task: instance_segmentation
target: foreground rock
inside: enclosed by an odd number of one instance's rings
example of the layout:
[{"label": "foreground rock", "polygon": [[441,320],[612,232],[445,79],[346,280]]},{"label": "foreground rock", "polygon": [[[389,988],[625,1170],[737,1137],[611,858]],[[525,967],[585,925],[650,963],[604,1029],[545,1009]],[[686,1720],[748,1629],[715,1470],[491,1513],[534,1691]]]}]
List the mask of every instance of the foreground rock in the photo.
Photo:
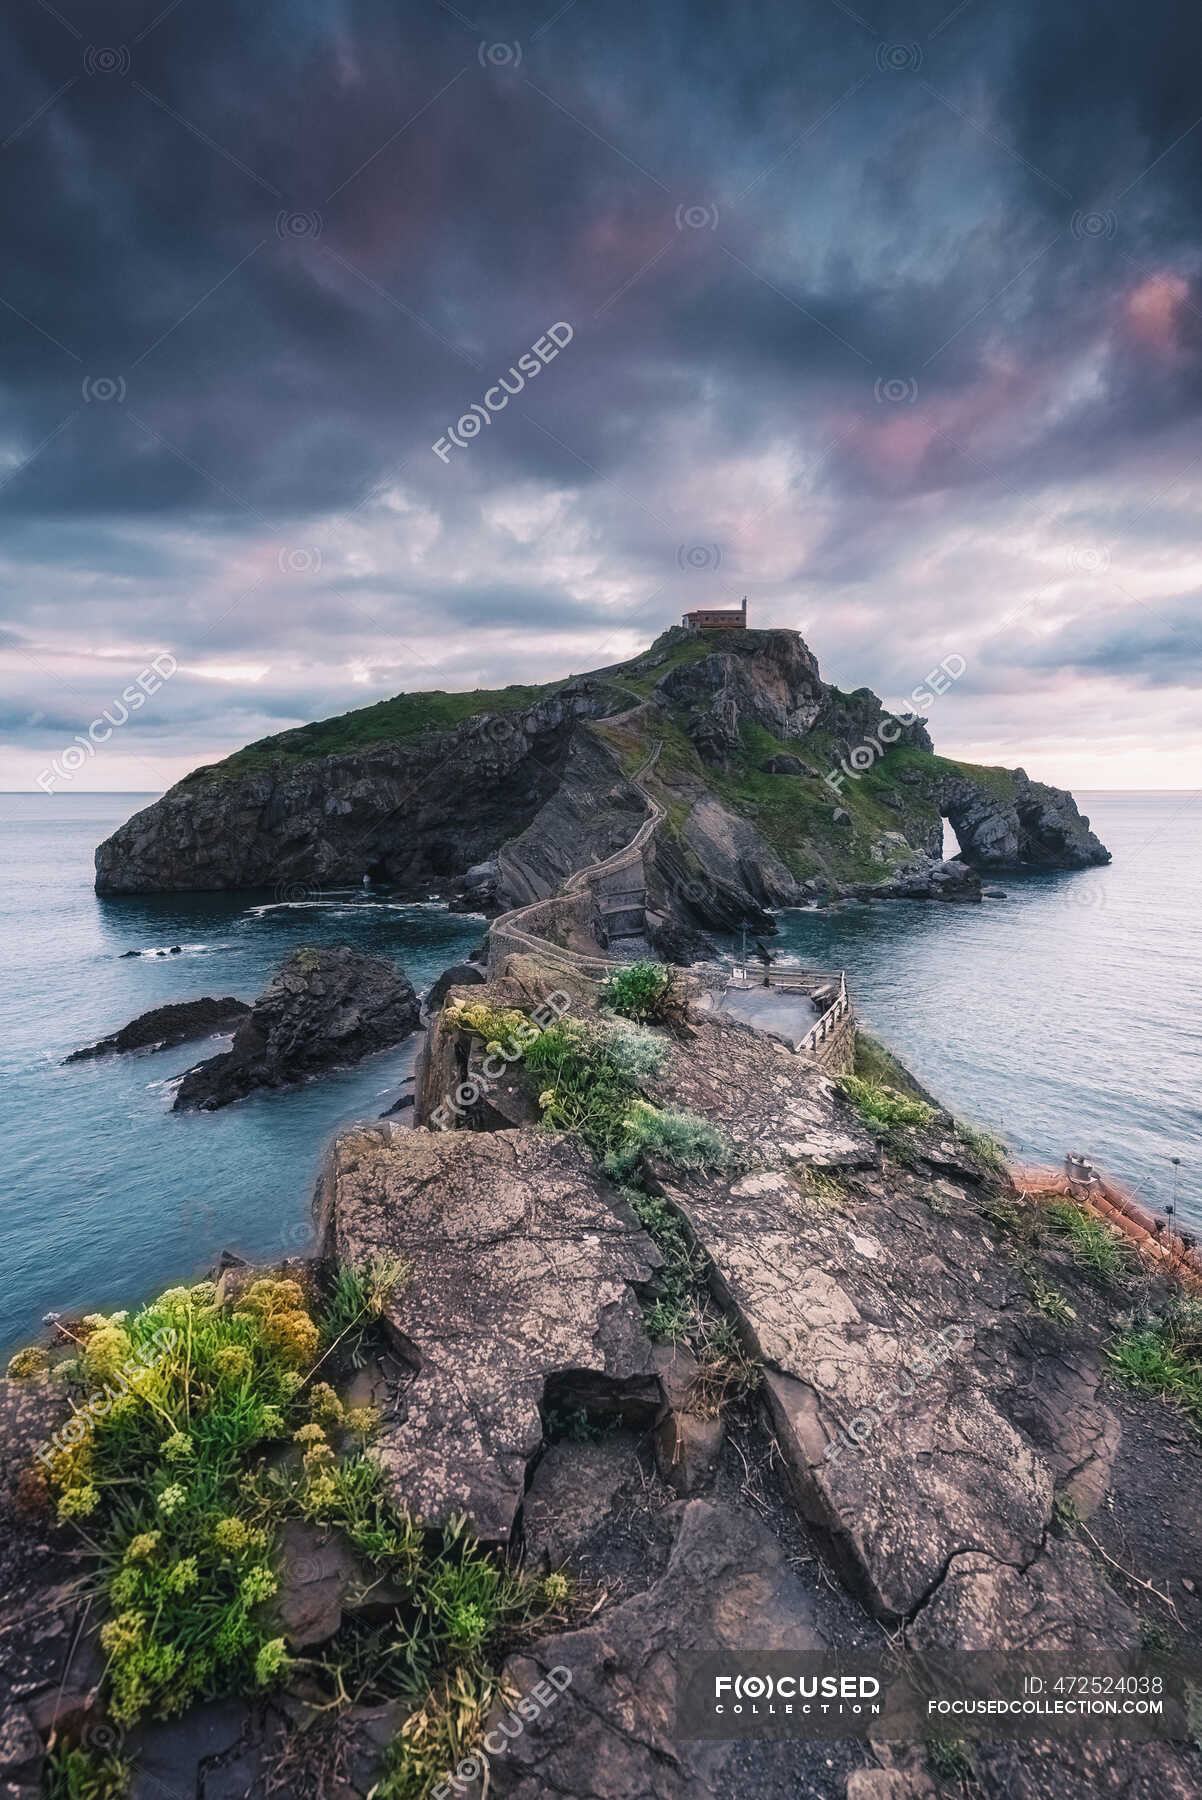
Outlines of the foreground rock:
[{"label": "foreground rock", "polygon": [[527,1471],[542,1442],[541,1407],[565,1412],[583,1406],[650,1424],[659,1404],[659,1388],[635,1290],[649,1282],[660,1259],[652,1244],[575,1143],[544,1132],[434,1133],[406,1131],[386,1126],[356,1130],[338,1139],[323,1178],[320,1208],[328,1245],[341,1261],[360,1266],[374,1257],[402,1257],[413,1271],[388,1301],[384,1323],[415,1373],[406,1389],[395,1392],[374,1450],[396,1501],[435,1525],[463,1512],[488,1541],[507,1541],[523,1497]]},{"label": "foreground rock", "polygon": [[367,957],[344,947],[336,949],[296,948],[238,1027],[230,1050],[190,1069],[182,1078],[174,1104],[175,1110],[215,1110],[261,1088],[281,1088],[396,1044],[418,1027],[420,1014],[416,993],[402,970],[385,959]]},{"label": "foreground rock", "polygon": [[[680,1656],[747,1649],[817,1651],[824,1643],[815,1623],[813,1595],[789,1565],[779,1544],[752,1513],[697,1500],[680,1505],[675,1541],[666,1571],[651,1588],[608,1611],[594,1626],[541,1641],[508,1663],[506,1671],[519,1693],[530,1693],[553,1669],[571,1675],[559,1701],[510,1744],[491,1769],[496,1794],[518,1800],[544,1800],[548,1795],[597,1800],[707,1800],[724,1789],[723,1777],[740,1749],[731,1743],[683,1742],[675,1734]],[[808,1746],[785,1746],[785,1754],[801,1762]]]},{"label": "foreground rock", "polygon": [[114,1053],[167,1048],[196,1038],[234,1031],[252,1009],[247,1002],[228,996],[223,998],[206,997],[155,1008],[139,1016],[118,1031],[90,1045],[73,1052],[63,1060],[70,1063]]}]

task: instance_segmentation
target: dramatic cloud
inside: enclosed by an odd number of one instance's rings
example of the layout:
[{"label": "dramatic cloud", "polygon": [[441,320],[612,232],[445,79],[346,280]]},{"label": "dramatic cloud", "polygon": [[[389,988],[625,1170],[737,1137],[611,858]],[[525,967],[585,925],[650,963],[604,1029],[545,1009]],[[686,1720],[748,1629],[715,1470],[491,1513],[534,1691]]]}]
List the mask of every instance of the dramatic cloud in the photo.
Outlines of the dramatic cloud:
[{"label": "dramatic cloud", "polygon": [[409,688],[545,679],[628,655],[697,600],[749,597],[752,621],[801,628],[833,679],[902,697],[951,650],[969,667],[931,720],[940,747],[1095,785],[1187,785],[1198,748],[1202,346],[1202,119],[1196,114],[1202,15],[1183,2],[1029,0],[1001,9],[924,0],[854,11],[839,4],[510,5],[479,14],[416,0],[215,0],[71,6],[13,8],[0,33],[0,225],[9,246],[0,277],[0,781],[24,787],[161,652],[179,667],[79,776],[80,786],[156,788],[252,737]]}]

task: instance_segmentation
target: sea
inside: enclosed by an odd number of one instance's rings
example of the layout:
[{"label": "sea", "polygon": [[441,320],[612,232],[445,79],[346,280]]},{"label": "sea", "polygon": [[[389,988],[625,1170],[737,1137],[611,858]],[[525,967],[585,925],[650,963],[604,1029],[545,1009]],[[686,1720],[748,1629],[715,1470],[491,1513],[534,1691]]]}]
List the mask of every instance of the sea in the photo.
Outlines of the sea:
[{"label": "sea", "polygon": [[[0,978],[6,1003],[0,1046],[0,1115],[5,1167],[0,1202],[0,1352],[31,1339],[44,1316],[132,1305],[170,1283],[199,1278],[226,1248],[252,1260],[297,1253],[310,1242],[312,1197],[326,1145],[349,1122],[377,1117],[400,1097],[416,1056],[414,1041],[288,1091],[256,1095],[216,1113],[172,1114],[173,1081],[194,1061],[225,1046],[220,1040],[63,1066],[65,1057],[154,1006],[206,995],[254,998],[292,946],[346,944],[397,960],[419,991],[481,941],[484,919],[363,887],[304,900],[264,893],[98,897],[92,888],[94,847],[153,794],[0,794]],[[1202,1228],[1202,793],[1079,793],[1114,862],[1102,869],[1000,878],[1006,896],[974,905],[892,902],[781,912],[771,950],[781,963],[845,972],[859,1015],[956,1114],[998,1134],[1021,1161],[1057,1165],[1069,1149],[1088,1156],[1155,1209],[1175,1207],[1182,1225]]]}]

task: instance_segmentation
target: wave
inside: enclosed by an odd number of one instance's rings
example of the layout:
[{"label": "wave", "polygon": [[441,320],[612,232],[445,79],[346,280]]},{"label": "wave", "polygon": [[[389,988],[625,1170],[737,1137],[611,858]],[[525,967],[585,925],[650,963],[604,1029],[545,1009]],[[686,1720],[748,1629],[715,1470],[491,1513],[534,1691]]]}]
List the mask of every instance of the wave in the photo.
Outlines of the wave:
[{"label": "wave", "polygon": [[[445,913],[449,910],[444,900],[408,901],[394,901],[323,897],[318,899],[292,900],[264,903],[247,909],[246,917],[259,918],[279,911],[298,910],[317,910],[361,913],[376,911],[407,913],[426,911]],[[454,916],[471,917],[482,917],[486,915],[471,913]]]},{"label": "wave", "polygon": [[[217,952],[236,948],[233,943],[228,941],[217,943],[183,943],[165,946],[139,947],[135,953],[142,957],[154,957],[181,954],[196,954]],[[113,953],[118,958],[129,956],[131,951]]]}]

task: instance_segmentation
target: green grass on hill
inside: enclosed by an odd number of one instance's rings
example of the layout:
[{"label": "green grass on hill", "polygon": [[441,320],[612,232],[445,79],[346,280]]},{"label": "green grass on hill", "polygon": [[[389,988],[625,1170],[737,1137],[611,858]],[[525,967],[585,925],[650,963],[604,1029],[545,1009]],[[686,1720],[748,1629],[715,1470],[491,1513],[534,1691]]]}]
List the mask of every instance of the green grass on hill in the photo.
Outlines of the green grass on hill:
[{"label": "green grass on hill", "polygon": [[448,730],[469,718],[484,713],[503,714],[526,710],[563,683],[540,685],[511,685],[502,689],[450,693],[440,690],[402,694],[375,704],[256,741],[217,764],[193,771],[187,780],[238,777],[270,766],[275,762],[295,763],[360,750],[385,742],[411,742],[430,730]]}]

